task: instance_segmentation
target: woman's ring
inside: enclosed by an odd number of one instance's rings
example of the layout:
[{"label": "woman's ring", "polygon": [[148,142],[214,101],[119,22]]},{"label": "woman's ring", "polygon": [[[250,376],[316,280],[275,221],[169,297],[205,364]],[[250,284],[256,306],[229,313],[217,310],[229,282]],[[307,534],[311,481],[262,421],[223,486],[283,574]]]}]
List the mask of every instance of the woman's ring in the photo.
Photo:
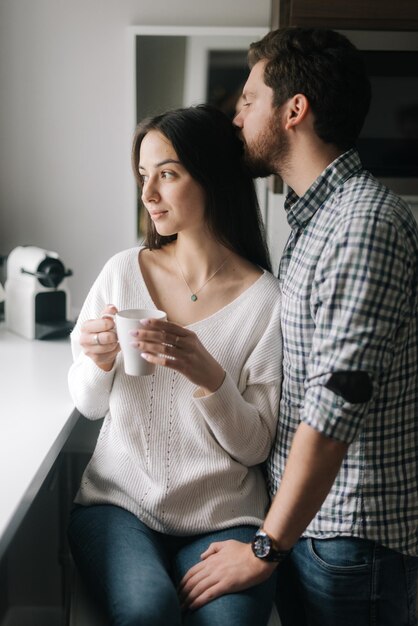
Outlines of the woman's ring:
[{"label": "woman's ring", "polygon": [[96,333],[94,336],[94,344],[97,345],[102,345],[99,339],[99,333]]}]

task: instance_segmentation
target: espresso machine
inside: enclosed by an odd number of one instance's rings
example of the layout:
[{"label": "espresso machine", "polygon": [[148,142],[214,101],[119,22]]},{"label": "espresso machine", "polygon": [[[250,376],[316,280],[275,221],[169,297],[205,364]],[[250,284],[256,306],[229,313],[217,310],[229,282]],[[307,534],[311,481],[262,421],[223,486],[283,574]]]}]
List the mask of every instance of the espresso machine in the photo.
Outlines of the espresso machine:
[{"label": "espresso machine", "polygon": [[72,271],[65,268],[57,253],[32,246],[18,246],[8,254],[5,288],[5,322],[8,329],[28,339],[50,339],[68,336],[75,324],[70,321],[70,295],[67,284],[67,278],[72,275]]}]

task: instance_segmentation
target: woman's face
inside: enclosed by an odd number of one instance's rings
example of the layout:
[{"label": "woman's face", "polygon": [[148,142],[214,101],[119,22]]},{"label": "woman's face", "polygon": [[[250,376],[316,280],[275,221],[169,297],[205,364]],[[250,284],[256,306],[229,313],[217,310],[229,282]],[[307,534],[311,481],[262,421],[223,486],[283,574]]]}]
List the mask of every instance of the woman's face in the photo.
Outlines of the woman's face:
[{"label": "woman's face", "polygon": [[151,130],[145,136],[140,146],[139,163],[139,173],[143,181],[142,200],[159,235],[168,236],[186,231],[202,231],[205,226],[205,195],[203,189],[192,177],[180,162],[171,142],[159,131]]}]

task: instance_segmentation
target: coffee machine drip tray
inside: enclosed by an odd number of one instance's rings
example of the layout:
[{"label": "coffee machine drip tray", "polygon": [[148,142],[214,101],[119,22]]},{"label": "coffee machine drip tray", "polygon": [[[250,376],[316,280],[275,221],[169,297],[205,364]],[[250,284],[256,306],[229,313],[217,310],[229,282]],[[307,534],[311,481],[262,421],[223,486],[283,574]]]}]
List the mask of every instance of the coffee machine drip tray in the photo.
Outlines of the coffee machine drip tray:
[{"label": "coffee machine drip tray", "polygon": [[44,292],[38,293],[35,298],[35,339],[53,339],[68,336],[74,327],[74,323],[66,319],[66,292],[59,290]]},{"label": "coffee machine drip tray", "polygon": [[39,340],[43,340],[61,338],[68,337],[73,329],[74,327],[74,323],[70,321],[64,321],[62,322],[52,322],[49,324],[35,324],[35,338]]}]

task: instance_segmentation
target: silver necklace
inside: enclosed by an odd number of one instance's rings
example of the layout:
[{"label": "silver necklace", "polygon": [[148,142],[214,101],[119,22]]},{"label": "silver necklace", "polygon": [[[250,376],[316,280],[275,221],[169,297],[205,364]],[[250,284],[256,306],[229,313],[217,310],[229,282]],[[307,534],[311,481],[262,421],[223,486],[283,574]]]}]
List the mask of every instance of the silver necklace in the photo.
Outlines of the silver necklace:
[{"label": "silver necklace", "polygon": [[211,280],[215,277],[225,264],[228,259],[230,255],[227,256],[222,263],[216,270],[197,290],[193,291],[190,287],[185,277],[179,262],[176,255],[174,254],[175,259],[177,264],[180,271],[181,276],[189,291],[191,295],[191,301],[195,303],[198,299],[197,295],[207,284]]}]

